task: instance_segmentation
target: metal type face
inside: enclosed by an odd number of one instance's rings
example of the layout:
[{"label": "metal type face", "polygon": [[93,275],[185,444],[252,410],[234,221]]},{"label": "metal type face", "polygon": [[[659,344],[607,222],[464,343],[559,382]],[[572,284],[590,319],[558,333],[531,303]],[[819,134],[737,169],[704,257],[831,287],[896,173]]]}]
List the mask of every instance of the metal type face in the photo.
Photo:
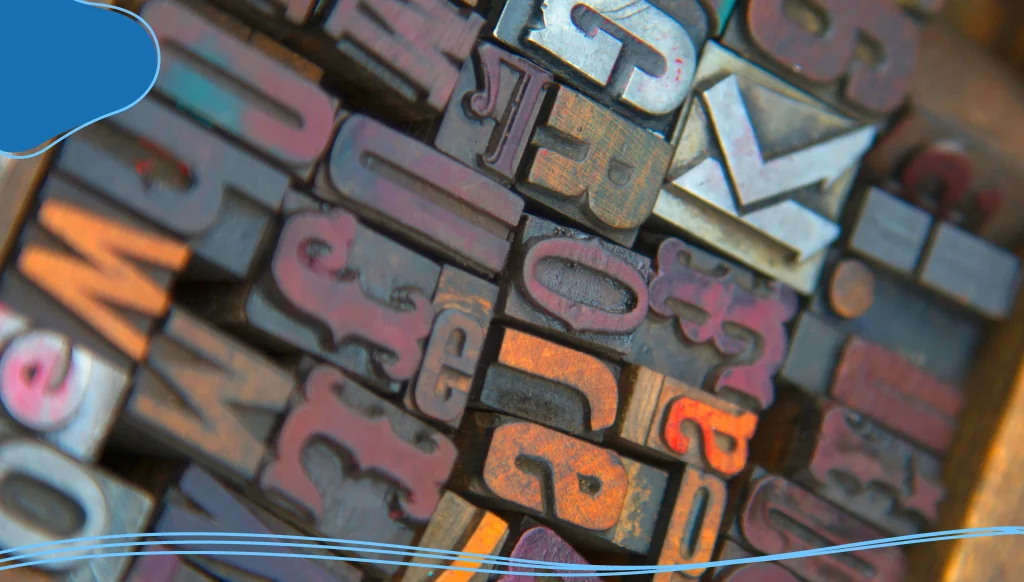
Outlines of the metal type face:
[{"label": "metal type face", "polygon": [[[471,554],[496,556],[501,552],[509,533],[509,525],[493,513],[478,508],[451,492],[444,492],[429,524],[416,544],[428,552],[435,549],[456,551]],[[447,561],[418,557],[410,558],[410,562],[422,566],[406,568],[398,579],[399,582],[485,582],[490,575],[485,573],[431,568],[426,566],[433,564],[456,567],[489,569],[493,566],[473,561],[469,558]]]},{"label": "metal type face", "polygon": [[[0,440],[0,548],[14,558],[22,554],[32,554],[34,550],[10,551],[25,546],[58,544],[64,540],[86,537],[141,533],[146,528],[154,504],[149,496],[106,472],[71,459],[38,441],[6,434]],[[8,579],[44,582],[107,582],[121,579],[131,560],[125,556],[100,557],[106,554],[133,552],[133,547],[87,549],[97,541],[60,544],[59,558],[77,558],[24,567],[3,576]],[[39,557],[31,556],[24,561],[38,561]]]},{"label": "metal type face", "polygon": [[375,97],[393,105],[389,113],[410,118],[435,116],[443,112],[453,92],[462,63],[469,58],[484,22],[480,15],[458,8],[445,0],[338,0],[324,17],[321,29],[333,41],[332,53],[323,57],[327,71],[354,85],[370,90]]},{"label": "metal type face", "polygon": [[[547,527],[533,527],[522,534],[511,552],[510,557],[515,559],[562,563],[572,565],[591,565],[575,548]],[[549,572],[548,576],[554,579],[558,579],[564,582],[576,581],[583,582],[600,582],[602,578],[585,576],[563,577],[561,572]],[[507,568],[513,573],[502,575],[497,582],[528,582],[536,578],[532,576],[525,576],[514,574],[521,568],[513,567]],[[580,574],[580,571],[568,571],[564,573]]]},{"label": "metal type face", "polygon": [[154,321],[166,315],[170,302],[169,288],[178,273],[184,269],[190,258],[190,249],[186,244],[164,236],[126,212],[101,202],[101,198],[61,178],[49,176],[41,191],[42,205],[23,233],[21,241],[22,249],[16,260],[17,275],[8,269],[0,296],[3,301],[43,325],[95,351],[102,357],[121,365],[144,360],[149,350],[149,334]]},{"label": "metal type face", "polygon": [[[805,490],[777,476],[767,475],[754,478],[749,485],[739,520],[744,544],[765,555],[800,551],[837,545],[882,539],[886,537],[884,533],[865,524]],[[903,580],[906,573],[905,559],[902,548],[891,546],[838,554],[829,554],[784,561],[780,563],[808,582],[830,582],[837,580],[856,582],[897,582]]]},{"label": "metal type face", "polygon": [[331,201],[350,203],[370,221],[464,266],[487,276],[492,276],[503,270],[509,250],[512,231],[518,223],[524,206],[523,200],[507,189],[432,148],[363,115],[353,115],[343,122],[332,147],[319,194]]},{"label": "metal type face", "polygon": [[640,226],[651,216],[671,155],[671,147],[654,134],[634,125],[593,101],[564,86],[558,86],[550,108],[539,119],[528,151],[525,174],[516,184],[516,190],[532,201],[624,246],[632,246]]},{"label": "metal type face", "polygon": [[713,393],[753,411],[759,411],[770,406],[774,399],[773,378],[785,359],[788,341],[786,324],[797,312],[797,296],[790,288],[764,279],[675,239],[664,239],[658,248],[655,271],[649,290],[651,308],[645,321],[638,331],[627,362],[644,366]]},{"label": "metal type face", "polygon": [[663,458],[680,460],[692,466],[724,478],[734,477],[746,466],[748,454],[748,443],[754,435],[758,420],[757,415],[703,391],[646,368],[635,366],[627,371],[622,390],[622,410],[611,432],[624,446],[637,445]]},{"label": "metal type face", "polygon": [[149,0],[140,14],[152,27],[163,50],[160,73],[155,90],[187,111],[267,156],[301,180],[307,180],[329,144],[333,131],[337,102],[318,86],[275,60],[227,33],[182,5],[169,0]]},{"label": "metal type face", "polygon": [[236,481],[249,481],[255,477],[266,451],[265,441],[270,437],[279,417],[287,410],[296,385],[292,377],[252,350],[180,308],[173,308],[161,332],[153,337],[148,359],[138,370],[131,395],[125,407],[125,420],[145,433],[156,437],[169,451],[187,459],[191,458]]},{"label": "metal type face", "polygon": [[572,434],[596,440],[615,420],[618,408],[620,367],[566,346],[512,329],[503,329],[497,361],[488,366],[483,385],[477,399],[477,406],[532,421]]},{"label": "metal type face", "polygon": [[869,149],[877,131],[874,126],[860,124],[828,110],[808,96],[710,41],[704,52],[694,85],[696,98],[677,130],[678,146],[668,172],[668,181],[654,207],[654,215],[723,253],[808,295],[813,293],[825,261],[825,250],[840,237],[839,219],[861,156]]},{"label": "metal type face", "polygon": [[75,459],[88,462],[97,459],[129,387],[126,369],[112,364],[61,334],[41,327],[9,306],[0,303],[0,396],[6,423],[25,429]]},{"label": "metal type face", "polygon": [[909,535],[925,531],[937,522],[939,505],[946,493],[941,480],[939,459],[919,450],[875,426],[862,416],[835,404],[829,404],[823,407],[815,434],[800,435],[812,442],[811,446],[797,442],[792,444],[799,449],[809,449],[808,453],[789,460],[790,471],[795,471],[794,479],[816,494],[836,504],[891,535]]},{"label": "metal type face", "polygon": [[629,353],[635,332],[641,325],[648,310],[648,286],[650,275],[650,260],[639,254],[576,230],[570,229],[527,214],[517,234],[507,277],[507,291],[498,313],[503,318],[553,335],[562,341],[618,358]]},{"label": "metal type face", "polygon": [[[345,377],[336,368],[318,364],[306,377],[304,398],[287,416],[276,440],[273,461],[263,470],[260,485],[279,505],[307,521],[326,537],[388,543],[411,544],[419,528],[428,523],[442,495],[441,488],[448,478],[456,458],[456,449],[448,438],[399,408]],[[392,576],[398,566],[384,564],[374,564],[382,572]],[[357,553],[364,557],[381,557],[367,549]]]},{"label": "metal type face", "polygon": [[891,0],[868,0],[853,2],[844,0],[746,0],[729,22],[722,43],[744,56],[782,75],[834,106],[841,107],[862,116],[877,118],[894,113],[908,97],[918,51],[919,23]]},{"label": "metal type face", "polygon": [[642,126],[664,134],[689,93],[701,47],[708,36],[709,20],[701,2],[694,0],[670,3],[618,0],[507,0],[494,30],[495,37],[549,69],[595,99]]},{"label": "metal type face", "polygon": [[[178,551],[195,553],[182,555],[183,562],[208,574],[211,578],[236,582],[291,582],[295,580],[306,582],[359,582],[364,576],[358,569],[344,562],[328,559],[335,556],[317,548],[290,549],[283,546],[275,546],[273,552],[280,554],[313,554],[312,559],[296,556],[217,555],[215,551],[225,549],[223,545],[174,543],[199,537],[203,534],[247,534],[295,536],[300,533],[245,500],[195,465],[190,465],[177,482],[175,488],[166,496],[162,513],[152,529],[157,533],[187,533],[196,532],[201,535],[186,537],[169,537],[164,541],[167,546]],[[173,565],[165,565],[161,568],[151,566],[164,576]],[[160,582],[146,579],[138,582]]]},{"label": "metal type face", "polygon": [[505,416],[477,412],[467,416],[457,442],[461,454],[448,486],[496,509],[514,511],[542,517],[584,544],[597,550],[646,556],[651,552],[654,532],[668,484],[668,473],[577,438],[528,422]]},{"label": "metal type face", "polygon": [[[658,559],[658,565],[681,565],[711,561],[727,500],[726,483],[716,477],[704,473],[693,467],[685,467],[679,493],[675,501],[668,527]],[[683,581],[702,577],[705,568],[678,572],[654,574],[653,582],[670,582]]]},{"label": "metal type face", "polygon": [[187,277],[208,280],[240,280],[248,277],[274,227],[274,220],[290,182],[287,175],[203,128],[184,115],[150,97],[124,112],[79,132],[65,142],[54,165],[57,172],[85,185],[187,242],[195,257]]},{"label": "metal type face", "polygon": [[434,147],[479,172],[506,186],[511,185],[516,176],[546,95],[554,82],[552,75],[528,60],[505,51],[493,44],[481,42],[463,67],[434,142]]},{"label": "metal type face", "polygon": [[819,331],[802,338],[800,332],[795,333],[790,350],[794,364],[786,363],[782,374],[790,378],[801,377],[801,382],[822,386],[827,385],[827,379],[822,382],[810,379],[819,375],[815,370],[831,371],[842,343],[847,335],[856,335],[894,351],[944,382],[959,385],[965,381],[982,337],[981,320],[974,313],[941,304],[936,297],[916,283],[880,267],[874,267],[851,255],[837,255],[832,268],[827,272],[818,294],[811,304],[811,314],[803,315],[804,320],[813,319]]},{"label": "metal type face", "polygon": [[870,188],[863,199],[847,246],[850,250],[914,279],[924,287],[993,319],[1001,319],[1008,314],[1020,285],[1020,261],[1011,253],[945,222],[934,222],[928,214],[878,188]]},{"label": "metal type face", "polygon": [[436,315],[419,372],[411,390],[407,391],[405,399],[406,407],[424,416],[457,429],[461,421],[480,362],[481,351],[489,328],[498,291],[496,286],[446,265],[442,269],[433,303]]},{"label": "metal type face", "polygon": [[356,375],[370,387],[386,392],[399,393],[419,368],[435,314],[431,302],[441,269],[437,264],[360,224],[353,215],[340,209],[312,210],[303,208],[287,217],[268,269],[246,295],[241,313],[220,313],[221,318],[238,319],[247,327],[256,329],[288,351],[301,350],[325,359]]},{"label": "metal type face", "polygon": [[938,454],[944,454],[951,446],[958,418],[963,406],[964,396],[956,386],[944,383],[923,371],[895,352],[856,337],[850,337],[846,342],[830,388],[830,395],[838,401],[876,420],[881,424]]}]

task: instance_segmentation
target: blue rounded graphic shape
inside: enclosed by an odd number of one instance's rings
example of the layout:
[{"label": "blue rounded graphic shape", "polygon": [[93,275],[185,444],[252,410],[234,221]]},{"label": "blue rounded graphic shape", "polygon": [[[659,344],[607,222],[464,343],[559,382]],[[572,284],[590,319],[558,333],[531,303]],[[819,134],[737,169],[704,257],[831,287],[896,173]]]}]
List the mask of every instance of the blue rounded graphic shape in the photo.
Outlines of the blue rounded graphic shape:
[{"label": "blue rounded graphic shape", "polygon": [[58,142],[25,156],[11,153],[30,151],[56,136],[64,134],[59,141],[90,124],[125,110],[139,102],[154,87],[159,71],[160,55],[156,37],[150,26],[137,16],[123,9],[81,0],[0,0],[0,54],[6,55],[2,66],[4,83],[0,91],[0,154],[18,159],[40,155]]}]

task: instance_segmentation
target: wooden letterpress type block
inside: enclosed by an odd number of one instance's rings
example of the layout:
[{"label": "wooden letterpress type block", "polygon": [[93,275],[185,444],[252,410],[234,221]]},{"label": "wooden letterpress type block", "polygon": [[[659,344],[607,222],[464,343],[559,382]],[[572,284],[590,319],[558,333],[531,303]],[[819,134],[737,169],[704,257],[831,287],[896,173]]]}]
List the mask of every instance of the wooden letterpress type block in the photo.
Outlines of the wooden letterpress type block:
[{"label": "wooden letterpress type block", "polygon": [[876,268],[852,256],[838,254],[812,304],[810,313],[802,316],[790,348],[794,364],[784,366],[783,375],[792,378],[805,378],[797,381],[825,389],[842,343],[847,335],[856,335],[898,352],[916,365],[943,381],[959,385],[968,373],[983,331],[980,318],[966,310],[951,308],[912,281],[900,277],[889,269]]},{"label": "wooden letterpress type block", "polygon": [[547,332],[567,342],[585,347],[618,359],[629,353],[634,335],[648,311],[648,282],[650,275],[650,259],[585,233],[567,228],[537,217],[527,215],[516,236],[515,247],[509,266],[508,289],[498,313],[505,319]]},{"label": "wooden letterpress type block", "polygon": [[920,35],[918,22],[892,0],[869,0],[854,2],[842,0],[823,0],[810,3],[795,3],[784,0],[746,0],[737,10],[726,29],[723,41],[728,47],[776,72],[829,103],[866,117],[881,117],[894,113],[910,94]]},{"label": "wooden letterpress type block", "polygon": [[149,334],[154,322],[166,315],[170,302],[169,288],[178,273],[184,269],[191,255],[187,244],[165,237],[126,212],[102,202],[102,198],[59,177],[50,176],[39,193],[42,202],[36,216],[26,227],[14,268],[6,269],[0,299],[49,329],[64,334],[119,366],[145,360],[149,346]]},{"label": "wooden letterpress type block", "polygon": [[667,174],[667,180],[654,208],[655,216],[728,256],[807,295],[813,294],[825,262],[827,249],[841,236],[839,221],[862,155],[870,148],[878,128],[838,114],[807,94],[709,41],[698,69],[693,91],[699,96],[679,123],[674,140],[678,145]]},{"label": "wooden letterpress type block", "polygon": [[878,188],[870,188],[861,201],[847,245],[849,250],[917,282],[928,290],[992,319],[1000,319],[1008,315],[1020,286],[1020,265],[1016,256],[949,223],[935,221],[925,212]]},{"label": "wooden letterpress type block", "polygon": [[[519,538],[511,552],[509,557],[515,559],[541,561],[573,565],[591,565],[575,548],[551,529],[544,527],[532,527],[524,532]],[[543,570],[547,574],[546,578],[558,579],[564,582],[574,581],[585,582],[601,582],[601,578],[594,576],[580,576],[581,571],[573,570],[562,572]],[[525,576],[517,572],[542,571],[525,567],[512,566],[508,568],[510,573],[499,577],[496,582],[528,582],[537,578],[534,576]],[[571,577],[564,577],[566,573],[576,574]]]},{"label": "wooden letterpress type block", "polygon": [[[685,467],[681,485],[673,507],[669,524],[658,557],[658,566],[678,565],[710,562],[713,554],[727,501],[726,483],[720,479],[692,467]],[[652,582],[679,582],[702,577],[706,568],[655,574]]]},{"label": "wooden letterpress type block", "polygon": [[774,398],[774,377],[786,357],[788,338],[785,325],[797,312],[797,296],[791,289],[767,280],[675,239],[665,239],[660,242],[655,263],[656,268],[649,287],[650,310],[644,323],[637,332],[627,361],[644,366],[710,392],[750,410],[759,411],[770,406]]},{"label": "wooden letterpress type block", "polygon": [[793,404],[761,420],[767,424],[780,424],[792,431],[789,438],[774,439],[770,434],[765,439],[780,441],[781,452],[774,468],[810,491],[832,502],[891,535],[909,535],[928,530],[937,521],[939,504],[946,493],[941,480],[939,460],[882,430],[861,415],[834,403],[819,405]]},{"label": "wooden letterpress type block", "polygon": [[371,222],[382,225],[394,234],[439,253],[461,265],[491,277],[503,270],[509,250],[512,231],[519,222],[524,203],[520,197],[488,178],[428,146],[363,115],[352,115],[343,122],[332,147],[325,173],[321,176],[319,194],[333,202],[344,202],[354,207]]},{"label": "wooden letterpress type block", "polygon": [[125,407],[124,419],[129,425],[158,440],[163,450],[194,460],[231,479],[244,482],[253,479],[262,463],[267,441],[278,419],[287,409],[294,390],[294,380],[289,374],[243,344],[234,340],[180,308],[173,308],[160,333],[152,338],[148,359],[138,370],[131,395]]},{"label": "wooden letterpress type block", "polygon": [[[725,535],[719,538],[718,546],[714,556],[714,561],[725,561],[749,558],[756,555],[752,552],[747,550]],[[733,565],[721,566],[709,569],[707,577],[709,581],[718,582],[723,579],[728,580],[728,574],[750,565],[764,565],[762,564],[731,564]],[[768,564],[777,567],[796,582],[800,582],[789,571],[774,564]],[[788,578],[782,578],[781,582],[789,582]],[[771,578],[767,579],[772,582]]]},{"label": "wooden letterpress type block", "polygon": [[[260,484],[276,503],[312,522],[317,530],[327,537],[409,545],[431,518],[442,494],[441,487],[447,481],[456,457],[456,448],[447,437],[344,376],[337,369],[320,364],[306,376],[304,400],[287,415],[276,441],[274,458],[262,473]],[[378,570],[391,576],[398,567],[394,565],[374,564]],[[368,549],[358,555],[394,559],[386,555],[377,557]]]},{"label": "wooden letterpress type block", "polygon": [[651,551],[653,533],[666,491],[669,476],[664,472],[590,443],[539,425],[505,416],[477,412],[467,415],[457,441],[461,453],[449,486],[468,498],[498,509],[522,512],[541,517],[574,543],[604,551],[645,555]]},{"label": "wooden letterpress type block", "polygon": [[206,306],[210,317],[256,332],[264,342],[283,352],[305,351],[331,362],[358,376],[372,388],[397,394],[415,374],[423,356],[423,346],[435,317],[431,303],[440,273],[440,266],[360,224],[353,215],[340,209],[314,210],[302,205],[287,218],[268,269],[239,295],[224,299],[227,305]]},{"label": "wooden letterpress type block", "polygon": [[15,429],[24,429],[76,459],[87,462],[95,460],[105,441],[128,390],[128,371],[107,361],[63,335],[40,326],[8,306],[0,302],[0,401],[3,423]]},{"label": "wooden letterpress type block", "polygon": [[[213,579],[235,582],[290,582],[296,580],[315,582],[359,582],[363,577],[362,572],[349,564],[336,560],[327,551],[316,548],[289,548],[285,546],[271,546],[264,551],[296,555],[276,557],[272,556],[216,554],[217,550],[260,551],[246,544],[246,538],[216,537],[211,540],[224,541],[239,540],[239,547],[230,545],[194,543],[205,534],[244,534],[296,536],[300,533],[250,503],[195,465],[190,465],[177,482],[176,487],[165,496],[164,508],[154,527],[155,534],[196,533],[200,535],[190,537],[174,536],[162,540],[167,547],[186,553],[182,561]],[[289,540],[267,537],[256,540],[265,542],[294,543]],[[297,554],[313,555],[308,559]],[[160,582],[154,579],[143,582]]]},{"label": "wooden letterpress type block", "polygon": [[645,128],[665,134],[689,94],[701,48],[715,22],[709,22],[709,16],[699,0],[664,2],[644,0],[628,4],[618,0],[507,0],[495,27],[494,37],[571,82],[573,86]]},{"label": "wooden letterpress type block", "polygon": [[10,569],[1,575],[4,580],[43,582],[106,582],[121,579],[129,564],[130,557],[116,554],[133,551],[132,547],[95,548],[100,542],[60,543],[70,539],[112,536],[130,544],[135,540],[129,536],[144,531],[153,508],[153,501],[147,494],[104,471],[69,458],[39,441],[12,435],[6,432],[0,439],[0,479],[3,483],[3,495],[0,499],[0,547],[10,562],[17,558],[26,563],[52,559],[57,561]]},{"label": "wooden letterpress type block", "polygon": [[590,355],[513,329],[503,329],[497,361],[489,365],[482,387],[475,403],[478,407],[518,417],[569,433],[595,440],[615,422],[618,406],[618,386],[621,368]]},{"label": "wooden letterpress type block", "polygon": [[[418,546],[428,552],[435,549],[455,551],[470,554],[497,556],[501,552],[509,533],[509,525],[493,513],[478,508],[451,492],[444,492],[430,522],[418,542]],[[465,568],[492,569],[503,567],[473,561],[469,555],[447,561],[421,557],[413,557],[409,561],[420,566],[408,566],[394,579],[398,582],[484,582],[489,578],[489,574],[452,570],[429,568],[431,564]]]},{"label": "wooden letterpress type block", "polygon": [[481,42],[464,65],[434,141],[434,147],[507,187],[511,185],[516,176],[544,99],[554,82],[551,74],[525,58],[511,54],[490,43]]},{"label": "wooden letterpress type block", "polygon": [[557,86],[550,110],[542,114],[531,141],[526,163],[528,170],[516,184],[516,189],[531,200],[599,234],[627,247],[632,246],[640,227],[652,213],[671,155],[671,147],[656,135],[631,124],[611,111],[565,86]]},{"label": "wooden letterpress type block", "polygon": [[621,392],[621,412],[610,434],[617,441],[633,450],[656,453],[660,458],[676,459],[724,478],[734,477],[746,466],[750,439],[754,436],[758,421],[757,415],[703,391],[644,367],[634,366],[626,370]]},{"label": "wooden letterpress type block", "polygon": [[[761,554],[768,555],[809,550],[837,545],[885,539],[885,534],[781,477],[755,470],[745,492],[743,504],[737,519],[738,531],[743,545]],[[905,557],[901,547],[891,546],[836,554],[828,554],[783,561],[779,564],[808,582],[831,582],[838,579],[854,582],[897,582],[903,580],[906,573]]]},{"label": "wooden letterpress type block", "polygon": [[481,16],[444,0],[338,0],[325,15],[319,28],[329,39],[330,49],[320,48],[321,60],[328,74],[335,76],[343,85],[353,85],[372,95],[381,107],[388,106],[388,114],[412,119],[437,116],[443,112],[453,93],[462,63],[469,58],[484,22]]},{"label": "wooden letterpress type block", "polygon": [[405,405],[424,416],[458,429],[472,388],[485,338],[489,328],[498,291],[496,286],[446,265],[442,269],[432,305],[436,314],[420,369],[411,389],[406,392]]},{"label": "wooden letterpress type block", "polygon": [[0,157],[0,264],[5,264],[13,250],[21,230],[35,202],[37,193],[49,169],[52,153],[47,152],[28,159],[15,159]]},{"label": "wooden letterpress type block", "polygon": [[160,73],[154,90],[181,108],[268,157],[303,181],[309,180],[320,158],[328,146],[333,133],[337,102],[315,83],[215,25],[183,5],[170,0],[149,0],[139,13],[152,27],[163,50]]},{"label": "wooden letterpress type block", "polygon": [[66,140],[54,165],[57,172],[92,189],[187,242],[195,257],[186,276],[199,279],[240,280],[247,277],[275,226],[274,220],[290,182],[287,175],[203,128],[184,115],[152,98],[148,98],[124,112],[85,129]]}]

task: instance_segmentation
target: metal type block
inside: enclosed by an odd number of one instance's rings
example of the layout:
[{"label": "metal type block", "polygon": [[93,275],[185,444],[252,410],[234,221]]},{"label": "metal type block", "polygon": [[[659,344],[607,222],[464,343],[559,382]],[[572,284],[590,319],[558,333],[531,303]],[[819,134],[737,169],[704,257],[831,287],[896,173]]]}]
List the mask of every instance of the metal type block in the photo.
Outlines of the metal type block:
[{"label": "metal type block", "polygon": [[[260,477],[260,485],[276,504],[309,524],[325,537],[410,545],[435,511],[456,458],[456,448],[447,437],[343,375],[335,368],[321,363],[310,370],[305,379],[303,400],[292,409],[285,419],[275,442],[273,458]],[[380,574],[393,575],[398,567],[392,564],[366,564]],[[368,548],[355,552],[358,556],[389,560],[394,558]]]},{"label": "metal type block", "polygon": [[808,295],[814,293],[829,247],[840,237],[839,219],[862,155],[870,148],[877,130],[829,110],[810,97],[710,41],[705,49],[694,83],[696,98],[677,130],[678,147],[670,167],[666,184],[654,208],[655,216],[733,258]]},{"label": "metal type block", "polygon": [[336,364],[364,381],[368,386],[386,393],[400,394],[419,369],[435,314],[432,302],[441,270],[439,265],[360,224],[353,214],[328,206],[318,210],[315,201],[293,197],[285,202],[286,220],[271,261],[255,281],[238,290],[195,299],[197,314],[248,332],[257,340],[280,353],[306,352]]},{"label": "metal type block", "polygon": [[636,332],[648,312],[648,287],[650,276],[650,259],[598,238],[527,214],[518,231],[506,281],[506,292],[497,312],[502,318],[554,336],[560,340],[618,359],[629,353]]},{"label": "metal type block", "polygon": [[[896,352],[942,381],[958,385],[964,381],[982,336],[982,318],[966,310],[943,304],[939,299],[916,283],[901,277],[887,269],[873,267],[855,257],[837,253],[817,295],[810,305],[818,324],[829,327],[833,336],[841,338],[851,334],[879,344]],[[801,358],[801,366],[830,371],[829,357],[818,361]],[[831,347],[833,340],[828,345],[815,346],[809,352],[838,349]],[[803,340],[795,338],[790,353],[802,351],[796,345]],[[791,372],[787,365],[786,374]]]},{"label": "metal type block", "polygon": [[662,134],[667,132],[689,93],[701,48],[712,25],[702,2],[695,0],[664,2],[645,0],[507,0],[495,27],[494,36],[508,46],[532,59],[590,96],[641,126]]},{"label": "metal type block", "polygon": [[57,176],[49,176],[40,191],[41,207],[22,233],[20,251],[14,263],[6,269],[0,293],[0,300],[44,326],[75,341],[116,365],[128,366],[145,359],[149,348],[149,335],[155,321],[166,315],[170,305],[170,286],[189,261],[191,254],[186,244],[165,236],[128,213],[104,201],[101,196]]},{"label": "metal type block", "polygon": [[171,107],[151,96],[122,113],[86,128],[65,141],[53,169],[63,177],[84,185],[187,243],[195,256],[184,278],[223,281],[241,280],[249,277],[267,242],[276,228],[275,219],[289,184],[288,175],[212,133]]},{"label": "metal type block", "polygon": [[[186,566],[190,570],[203,572],[212,579],[227,582],[360,582],[364,576],[362,572],[348,563],[331,559],[339,556],[315,547],[291,548],[284,546],[271,546],[263,550],[286,556],[273,556],[218,554],[217,550],[259,551],[258,546],[226,546],[222,544],[181,543],[205,536],[201,534],[232,534],[281,535],[283,539],[263,538],[259,542],[304,543],[286,537],[300,535],[299,531],[290,527],[231,490],[195,465],[190,465],[176,482],[176,486],[165,496],[163,509],[153,529],[158,534],[197,533],[193,536],[170,536],[162,540],[167,547],[184,553],[178,567]],[[174,564],[152,566],[160,576],[174,575],[176,569]],[[184,579],[169,578],[175,582],[193,582],[192,576]],[[210,541],[231,541],[239,538],[214,538]],[[145,579],[138,582],[164,582],[158,579]]]},{"label": "metal type block", "polygon": [[668,238],[660,241],[655,262],[656,269],[649,288],[650,311],[637,333],[626,361],[641,365],[717,395],[752,411],[759,411],[770,406],[774,398],[773,378],[785,360],[788,341],[786,324],[797,312],[797,296],[791,289],[765,279],[678,240]]},{"label": "metal type block", "polygon": [[52,331],[24,316],[10,306],[0,303],[0,398],[2,422],[14,429],[27,431],[77,460],[90,463],[98,457],[129,388],[128,370],[109,362],[62,334]]},{"label": "metal type block", "polygon": [[174,307],[160,331],[152,339],[148,359],[139,368],[122,418],[128,425],[158,440],[162,452],[195,461],[236,482],[248,482],[256,476],[267,448],[266,443],[279,419],[288,409],[296,384],[291,375],[245,345],[231,338],[181,308]]},{"label": "metal type block", "polygon": [[[153,501],[147,494],[104,471],[69,458],[41,442],[5,432],[0,438],[0,490],[0,548],[13,560],[25,554],[24,562],[44,561],[48,558],[58,560],[9,570],[2,575],[5,580],[23,580],[35,582],[107,582],[120,580],[129,566],[129,557],[117,554],[133,551],[131,534],[144,532],[153,508]],[[66,540],[123,535],[128,546],[96,549],[97,541],[59,543]]]},{"label": "metal type block", "polygon": [[878,118],[893,114],[909,97],[918,51],[920,24],[892,0],[819,0],[794,2],[790,0],[745,0],[731,19],[723,38],[724,44],[744,56],[787,78],[831,104],[864,117]]},{"label": "metal type block", "polygon": [[[732,535],[748,549],[763,555],[802,551],[844,544],[885,539],[885,534],[783,478],[756,469],[741,496],[742,507],[731,527]],[[900,582],[907,572],[903,549],[899,545],[837,554],[828,554],[778,562],[806,582],[832,582],[836,580],[848,580],[852,582]]]},{"label": "metal type block", "polygon": [[419,371],[411,389],[406,392],[404,401],[407,408],[431,419],[458,429],[479,367],[484,341],[489,329],[498,290],[496,286],[446,265],[442,269],[432,305],[436,314]]},{"label": "metal type block", "polygon": [[430,147],[364,115],[351,115],[343,121],[330,152],[326,168],[318,179],[317,194],[329,201],[351,205],[371,223],[381,226],[394,235],[438,253],[460,265],[490,277],[504,269],[514,228],[519,222],[525,202],[520,197],[493,181]]},{"label": "metal type block", "polygon": [[139,13],[152,27],[163,50],[160,74],[154,90],[186,111],[272,160],[300,180],[308,181],[328,146],[333,134],[338,102],[319,86],[260,50],[225,31],[182,4],[171,0],[148,0]]},{"label": "metal type block", "polygon": [[493,44],[481,42],[464,65],[434,142],[436,148],[477,171],[506,186],[510,186],[516,177],[545,97],[554,84],[552,75],[527,59],[509,53]]},{"label": "metal type block", "polygon": [[867,418],[835,402],[817,402],[794,395],[761,419],[760,445],[774,449],[769,460],[760,455],[759,462],[892,536],[910,535],[930,530],[937,522],[940,503],[945,495],[938,458],[915,447],[879,427]]},{"label": "metal type block", "polygon": [[896,271],[938,294],[992,319],[1001,319],[1008,314],[1021,283],[1019,260],[1014,255],[949,223],[933,221],[928,214],[878,188],[869,188],[861,202],[847,246],[850,250]]}]

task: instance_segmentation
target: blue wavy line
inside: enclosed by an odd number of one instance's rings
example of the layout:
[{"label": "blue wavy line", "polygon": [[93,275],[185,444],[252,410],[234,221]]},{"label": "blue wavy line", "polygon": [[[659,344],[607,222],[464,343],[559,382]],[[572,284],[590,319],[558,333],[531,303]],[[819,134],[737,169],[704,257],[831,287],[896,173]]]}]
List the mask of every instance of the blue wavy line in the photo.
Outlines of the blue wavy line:
[{"label": "blue wavy line", "polygon": [[103,115],[81,125],[73,130],[69,131],[39,151],[24,155],[19,155],[0,150],[0,155],[17,160],[32,158],[41,155],[77,132],[97,122],[130,109],[140,102],[151,92],[157,81],[161,67],[161,51],[157,36],[152,28],[141,16],[137,15],[126,9],[119,7],[86,0],[75,0],[77,3],[115,10],[135,19],[143,25],[152,37],[156,50],[156,66],[153,78],[149,86],[143,94],[130,104],[110,113]]},{"label": "blue wavy line", "polygon": [[[20,554],[14,557],[0,560],[0,564],[17,561],[0,567],[0,571],[45,564],[102,558],[154,555],[221,555],[296,558],[409,566],[492,574],[510,573],[510,570],[500,570],[414,563],[399,561],[312,554],[265,552],[219,551],[180,551],[176,550],[123,552],[43,559],[25,562],[30,557],[117,547],[136,546],[203,544],[295,547],[310,547],[325,550],[349,550],[358,548],[317,544],[294,544],[248,541],[254,538],[297,539],[308,541],[323,541],[361,546],[398,548],[407,552],[381,550],[377,553],[397,554],[439,559],[453,556],[466,561],[513,566],[526,566],[547,570],[557,570],[561,577],[611,576],[653,574],[811,557],[838,553],[936,541],[1024,534],[1024,527],[1003,526],[987,528],[973,528],[895,537],[781,554],[700,563],[644,567],[628,566],[582,565],[509,558],[447,550],[424,549],[419,547],[351,540],[267,534],[182,532],[123,534],[77,538],[4,550],[0,554]],[[168,540],[82,546],[25,554],[25,550],[96,540],[151,537],[172,538],[186,536],[242,538],[247,541],[222,541],[207,539]],[[514,570],[515,575],[532,576],[550,576],[549,572],[526,572]]]}]

